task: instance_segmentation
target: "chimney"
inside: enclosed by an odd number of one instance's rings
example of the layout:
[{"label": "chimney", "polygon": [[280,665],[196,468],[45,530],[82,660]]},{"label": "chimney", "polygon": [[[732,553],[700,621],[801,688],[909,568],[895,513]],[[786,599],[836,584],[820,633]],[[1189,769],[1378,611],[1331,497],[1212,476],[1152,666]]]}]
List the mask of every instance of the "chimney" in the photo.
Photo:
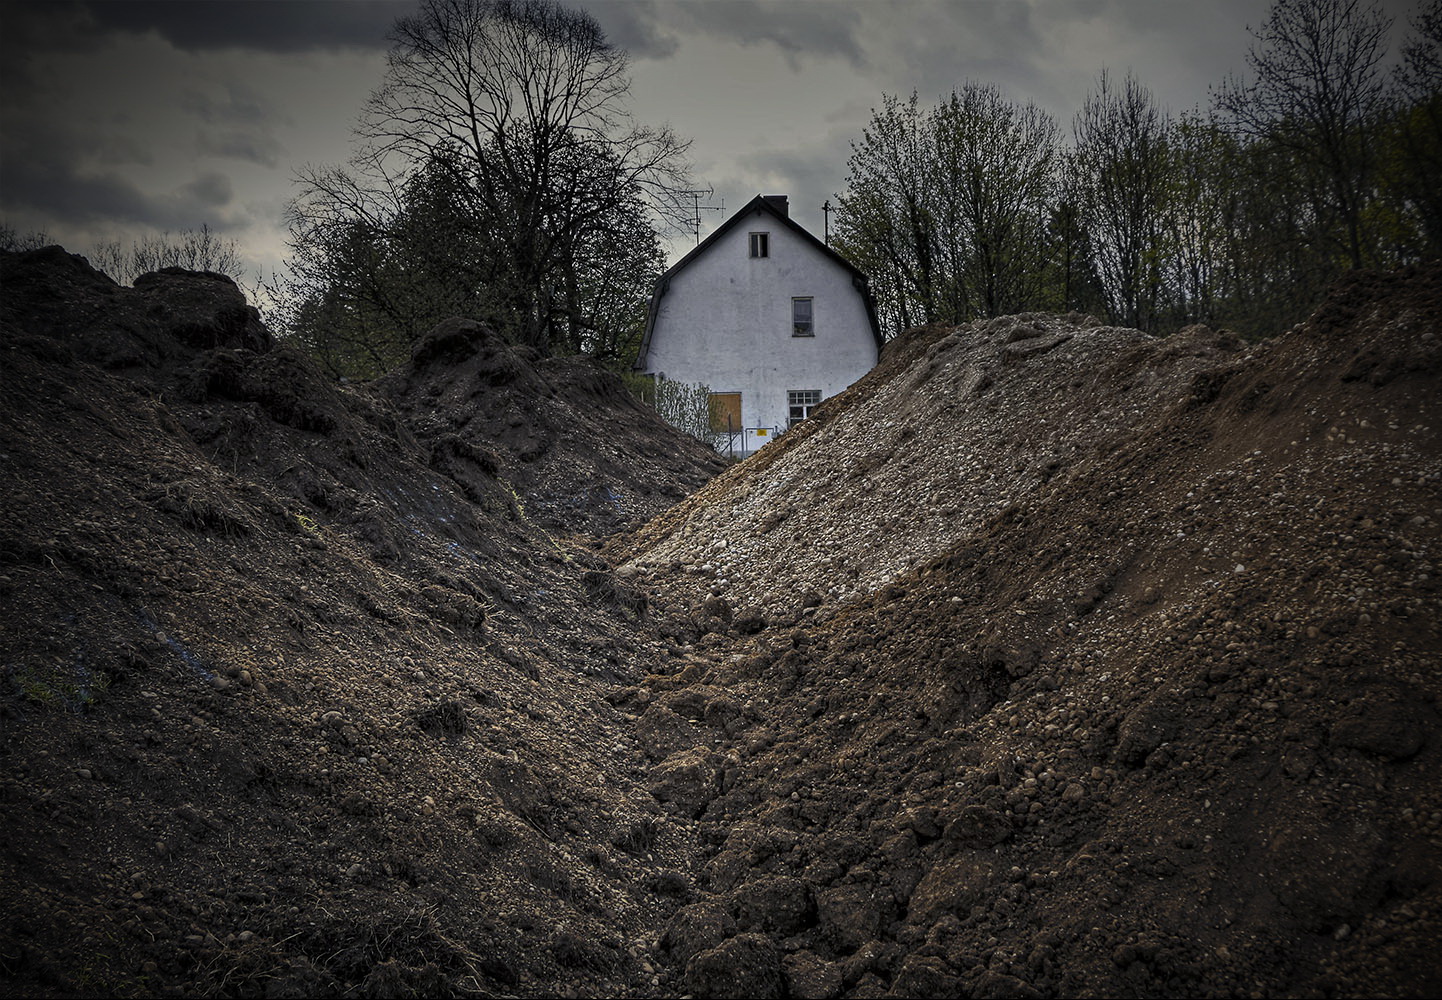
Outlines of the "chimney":
[{"label": "chimney", "polygon": [[763,195],[763,198],[784,218],[789,217],[788,195],[780,194],[782,195]]}]

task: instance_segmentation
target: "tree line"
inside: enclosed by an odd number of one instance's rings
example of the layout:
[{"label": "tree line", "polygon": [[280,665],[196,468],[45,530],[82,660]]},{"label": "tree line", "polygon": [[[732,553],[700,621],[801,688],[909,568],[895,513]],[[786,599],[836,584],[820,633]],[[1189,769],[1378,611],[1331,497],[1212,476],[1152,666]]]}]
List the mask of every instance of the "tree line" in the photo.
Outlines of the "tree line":
[{"label": "tree line", "polygon": [[1391,20],[1379,5],[1358,0],[1278,0],[1253,36],[1246,81],[1228,80],[1213,88],[1209,107],[1171,116],[1135,76],[1102,73],[1071,124],[1069,143],[1054,119],[1033,104],[1018,104],[989,84],[968,82],[928,108],[912,97],[885,96],[853,147],[833,232],[833,246],[869,274],[886,327],[894,330],[934,322],[953,323],[1028,310],[1093,312],[1112,322],[1154,331],[1200,321],[1263,336],[1302,318],[1341,270],[1393,266],[1442,255],[1442,0],[1430,0],[1410,18],[1399,64],[1385,69]]}]

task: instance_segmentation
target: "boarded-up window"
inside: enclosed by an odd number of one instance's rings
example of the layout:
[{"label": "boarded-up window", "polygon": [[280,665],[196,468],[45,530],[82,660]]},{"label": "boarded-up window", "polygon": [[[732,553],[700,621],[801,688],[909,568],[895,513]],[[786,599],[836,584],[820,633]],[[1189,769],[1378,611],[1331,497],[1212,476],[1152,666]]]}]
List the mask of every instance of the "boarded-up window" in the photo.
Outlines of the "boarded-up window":
[{"label": "boarded-up window", "polygon": [[710,429],[714,432],[734,432],[742,430],[741,409],[741,392],[733,393],[712,393],[709,398]]}]

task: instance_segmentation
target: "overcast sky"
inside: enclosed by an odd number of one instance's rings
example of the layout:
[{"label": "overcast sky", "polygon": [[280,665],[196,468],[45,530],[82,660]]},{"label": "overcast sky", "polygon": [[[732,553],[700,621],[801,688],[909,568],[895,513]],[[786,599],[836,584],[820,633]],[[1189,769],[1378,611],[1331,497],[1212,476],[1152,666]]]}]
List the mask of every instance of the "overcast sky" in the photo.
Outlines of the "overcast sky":
[{"label": "overcast sky", "polygon": [[[284,210],[299,166],[346,161],[355,115],[382,75],[388,28],[414,4],[389,0],[202,0],[147,2],[0,3],[0,220],[23,234],[36,230],[82,254],[99,241],[208,226],[238,241],[252,267],[274,268],[284,256]],[[848,149],[885,93],[918,93],[926,104],[968,80],[995,83],[1014,101],[1034,101],[1055,115],[1064,133],[1103,66],[1119,76],[1130,69],[1174,113],[1208,102],[1208,86],[1244,70],[1249,31],[1266,19],[1266,0],[583,0],[612,42],[630,52],[634,111],[641,121],[666,124],[694,140],[690,153],[698,186],[715,188],[712,203],[736,209],[757,193],[788,193],[794,218],[821,234],[823,201],[844,190]],[[1389,2],[1387,9],[1403,22],[1413,5]],[[705,212],[703,234],[725,218],[722,212]]]}]

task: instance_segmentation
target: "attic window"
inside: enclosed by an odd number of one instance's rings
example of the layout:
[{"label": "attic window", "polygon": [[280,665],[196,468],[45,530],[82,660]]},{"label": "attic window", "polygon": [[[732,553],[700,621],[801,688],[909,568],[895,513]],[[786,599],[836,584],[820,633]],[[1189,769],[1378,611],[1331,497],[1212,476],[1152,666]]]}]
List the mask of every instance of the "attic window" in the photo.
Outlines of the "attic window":
[{"label": "attic window", "polygon": [[793,325],[793,337],[814,337],[813,306],[813,297],[792,297]]},{"label": "attic window", "polygon": [[817,389],[806,390],[788,390],[788,428],[810,417],[812,409],[819,405],[821,398],[821,391]]},{"label": "attic window", "polygon": [[749,256],[753,258],[764,258],[769,257],[769,234],[765,232],[751,232],[749,236]]}]

